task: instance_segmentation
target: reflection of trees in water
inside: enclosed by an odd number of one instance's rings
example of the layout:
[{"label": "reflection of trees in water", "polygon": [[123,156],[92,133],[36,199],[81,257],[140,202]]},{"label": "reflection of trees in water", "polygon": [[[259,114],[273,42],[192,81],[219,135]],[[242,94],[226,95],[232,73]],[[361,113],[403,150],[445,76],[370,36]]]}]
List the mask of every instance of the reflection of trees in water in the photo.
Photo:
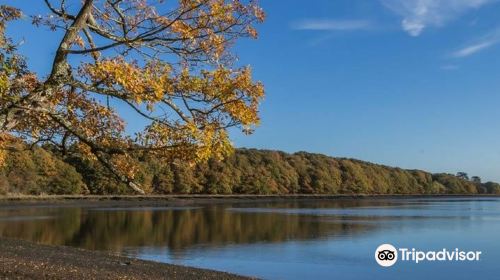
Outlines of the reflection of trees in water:
[{"label": "reflection of trees in water", "polygon": [[374,226],[361,223],[352,223],[338,219],[327,221],[314,216],[296,215],[288,215],[276,213],[244,213],[227,211],[222,207],[212,207],[208,208],[183,210],[141,211],[90,211],[83,209],[68,208],[44,209],[23,209],[22,215],[58,215],[53,219],[9,222],[0,222],[0,236],[21,238],[48,244],[76,246],[91,249],[118,251],[127,246],[166,246],[174,250],[180,250],[196,245],[244,244],[258,242],[267,242],[272,243],[290,240],[303,240],[319,238],[334,235],[353,235],[372,230]]},{"label": "reflection of trees in water", "polygon": [[[52,209],[44,208],[21,208],[7,211],[0,214],[0,236],[18,238],[34,241],[46,244],[64,245],[65,241],[69,239],[79,231],[81,222],[85,218],[81,215],[82,210],[78,208],[56,208]],[[12,219],[12,217],[19,217],[20,219]],[[6,221],[1,218],[11,218]]]},{"label": "reflection of trees in water", "polygon": [[[352,199],[330,199],[326,198],[324,199],[318,198],[316,199],[303,199],[291,200],[285,199],[282,201],[278,200],[274,200],[266,202],[259,201],[254,203],[250,202],[239,203],[235,203],[231,206],[247,208],[249,207],[266,208],[302,209],[304,208],[325,209],[342,209],[349,208],[372,207],[388,207],[407,206],[410,202],[407,200],[398,201],[397,199],[364,199],[360,198]],[[417,199],[414,203],[418,203]]]}]

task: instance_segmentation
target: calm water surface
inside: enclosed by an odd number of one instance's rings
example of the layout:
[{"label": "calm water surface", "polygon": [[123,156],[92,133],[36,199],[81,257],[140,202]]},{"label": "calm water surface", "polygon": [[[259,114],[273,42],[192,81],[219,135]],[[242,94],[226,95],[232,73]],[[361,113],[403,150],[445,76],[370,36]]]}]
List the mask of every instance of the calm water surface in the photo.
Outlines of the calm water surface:
[{"label": "calm water surface", "polygon": [[[220,270],[267,279],[425,279],[443,278],[448,279],[500,279],[500,198],[437,198],[425,199],[303,200],[282,202],[252,202],[193,207],[160,207],[148,208],[44,207],[6,206],[0,207],[0,236],[20,238],[46,244],[65,245],[112,252],[144,259]],[[374,261],[374,251],[381,243],[390,243],[398,247],[416,248],[422,250],[439,250],[443,248],[482,251],[480,262],[430,262],[417,264],[406,262],[399,262],[391,268],[382,268]]]}]

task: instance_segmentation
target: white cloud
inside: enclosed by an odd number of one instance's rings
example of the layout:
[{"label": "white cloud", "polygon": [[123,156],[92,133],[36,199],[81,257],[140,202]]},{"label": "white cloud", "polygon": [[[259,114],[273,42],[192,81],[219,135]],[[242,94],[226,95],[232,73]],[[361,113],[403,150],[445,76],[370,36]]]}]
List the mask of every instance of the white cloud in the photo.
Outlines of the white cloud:
[{"label": "white cloud", "polygon": [[487,42],[483,42],[471,45],[458,50],[452,53],[452,56],[458,58],[466,57],[488,48],[495,44],[497,42],[491,41],[485,41]]},{"label": "white cloud", "polygon": [[329,31],[343,31],[362,30],[366,30],[371,28],[372,26],[371,22],[364,20],[342,20],[320,19],[308,19],[299,21],[292,24],[292,28],[298,30],[306,30]]},{"label": "white cloud", "polygon": [[470,10],[479,8],[487,4],[498,0],[381,0],[384,5],[402,17],[402,28],[412,36],[418,36],[428,27],[440,27],[453,20]]},{"label": "white cloud", "polygon": [[499,28],[487,34],[474,42],[459,49],[451,53],[451,57],[458,58],[463,58],[475,54],[479,52],[487,49],[499,43],[500,43],[500,28]]},{"label": "white cloud", "polygon": [[421,23],[417,22],[413,22],[406,19],[405,18],[402,22],[402,26],[404,30],[408,32],[411,36],[417,36],[422,32],[425,27],[425,25]]}]

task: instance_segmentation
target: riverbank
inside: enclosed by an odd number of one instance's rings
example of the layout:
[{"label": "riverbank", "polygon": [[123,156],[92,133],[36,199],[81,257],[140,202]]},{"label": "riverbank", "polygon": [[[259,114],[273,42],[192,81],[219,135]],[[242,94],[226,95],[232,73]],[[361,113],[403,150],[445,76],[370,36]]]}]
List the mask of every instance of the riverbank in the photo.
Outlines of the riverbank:
[{"label": "riverbank", "polygon": [[223,272],[153,262],[117,256],[101,252],[79,249],[70,247],[41,245],[25,241],[5,238],[0,238],[0,279],[127,279],[253,279]]},{"label": "riverbank", "polygon": [[439,194],[427,195],[417,194],[413,195],[409,194],[382,194],[376,195],[372,194],[342,195],[306,194],[272,195],[216,195],[200,194],[196,195],[188,194],[178,194],[174,195],[10,195],[0,196],[0,207],[3,205],[34,205],[38,206],[49,205],[58,205],[81,206],[89,207],[105,205],[109,207],[116,207],[133,206],[137,207],[174,206],[186,206],[201,205],[225,203],[263,202],[270,201],[311,200],[316,199],[320,200],[341,199],[436,199],[440,198],[444,199],[451,198],[455,199],[462,198],[472,198],[476,197],[487,198],[498,198],[500,195],[492,194],[476,194],[472,195],[462,194]]}]

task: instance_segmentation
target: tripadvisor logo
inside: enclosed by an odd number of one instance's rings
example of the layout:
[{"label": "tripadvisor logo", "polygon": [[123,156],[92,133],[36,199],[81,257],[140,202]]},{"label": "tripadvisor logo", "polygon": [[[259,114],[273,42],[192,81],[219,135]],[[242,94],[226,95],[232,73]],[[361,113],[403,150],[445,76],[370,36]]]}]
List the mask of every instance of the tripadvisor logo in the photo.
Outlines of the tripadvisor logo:
[{"label": "tripadvisor logo", "polygon": [[453,250],[444,249],[437,251],[421,251],[414,248],[410,249],[406,248],[402,248],[396,249],[392,244],[381,244],[375,251],[375,260],[380,266],[389,267],[395,264],[398,260],[398,254],[400,261],[413,262],[417,264],[424,261],[461,261],[459,262],[468,261],[479,261],[482,253],[481,251],[463,251],[456,248]]},{"label": "tripadvisor logo", "polygon": [[398,257],[398,253],[396,248],[393,245],[389,244],[382,244],[376,249],[375,254],[375,259],[379,265],[385,267],[389,267],[393,265],[397,262]]}]

